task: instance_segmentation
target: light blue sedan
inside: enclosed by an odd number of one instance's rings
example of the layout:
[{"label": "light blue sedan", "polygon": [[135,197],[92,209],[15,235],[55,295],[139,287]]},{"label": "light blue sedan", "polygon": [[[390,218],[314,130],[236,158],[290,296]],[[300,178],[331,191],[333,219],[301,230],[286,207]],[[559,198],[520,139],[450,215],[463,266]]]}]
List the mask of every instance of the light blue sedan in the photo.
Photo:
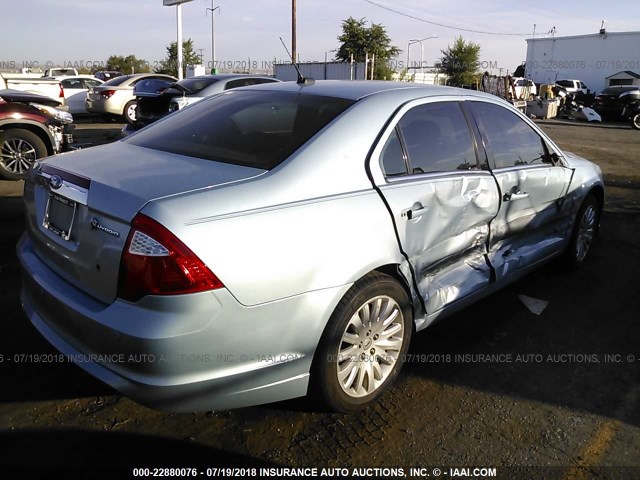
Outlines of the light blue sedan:
[{"label": "light blue sedan", "polygon": [[17,248],[24,275],[21,299],[27,316],[44,337],[86,371],[142,403],[172,412],[240,407],[311,394],[338,411],[352,411],[373,403],[398,376],[413,333],[518,279],[552,258],[562,256],[569,267],[578,267],[585,259],[597,232],[604,199],[603,177],[597,165],[560,149],[530,120],[498,97],[466,90],[401,83],[324,81],[313,84],[277,83],[236,89],[202,101],[116,143],[49,158],[33,168],[25,185],[26,231]]}]

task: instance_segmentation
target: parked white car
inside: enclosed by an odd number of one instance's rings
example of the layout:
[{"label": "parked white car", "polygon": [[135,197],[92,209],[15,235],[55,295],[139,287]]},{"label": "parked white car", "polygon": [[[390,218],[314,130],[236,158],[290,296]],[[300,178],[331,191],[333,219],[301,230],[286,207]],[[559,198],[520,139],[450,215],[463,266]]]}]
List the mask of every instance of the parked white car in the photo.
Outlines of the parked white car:
[{"label": "parked white car", "polygon": [[139,81],[147,79],[157,79],[177,81],[175,77],[159,74],[148,73],[144,74],[135,74],[120,76],[106,82],[99,86],[95,87],[88,93],[85,105],[88,112],[106,115],[110,115],[121,116],[126,122],[131,123],[135,122],[136,118],[136,114],[137,102],[134,95],[134,87]]},{"label": "parked white car", "polygon": [[47,77],[59,81],[63,88],[65,102],[68,107],[68,111],[73,114],[84,114],[88,113],[85,104],[88,92],[95,87],[102,85],[104,82],[89,75],[77,75],[75,76],[69,76]]}]

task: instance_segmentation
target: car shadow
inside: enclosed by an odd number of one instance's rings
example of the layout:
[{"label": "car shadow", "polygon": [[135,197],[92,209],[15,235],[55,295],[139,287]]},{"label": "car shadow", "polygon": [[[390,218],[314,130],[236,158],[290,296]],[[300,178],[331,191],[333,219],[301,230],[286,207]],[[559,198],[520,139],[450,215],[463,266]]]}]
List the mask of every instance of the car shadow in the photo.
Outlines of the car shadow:
[{"label": "car shadow", "polygon": [[166,474],[161,476],[187,478],[193,476],[218,476],[210,470],[216,467],[275,467],[273,463],[241,454],[204,446],[193,441],[124,432],[106,432],[71,429],[36,429],[5,432],[0,432],[0,477],[5,478],[44,478],[44,474],[55,473],[58,478],[88,479],[105,478],[128,478],[148,475],[135,475],[132,468],[149,468],[153,477],[153,468],[196,468],[198,474],[172,475]]},{"label": "car shadow", "polygon": [[[640,269],[640,248],[633,239],[640,233],[640,216],[604,214],[602,231],[607,233],[596,242],[588,260],[579,270],[568,271],[558,262],[550,263],[520,281],[414,336],[403,375],[424,377],[442,384],[448,384],[585,411],[640,425],[640,408],[633,404],[640,374],[640,352],[636,343],[640,335],[637,302],[637,273]],[[518,298],[521,294],[550,302],[539,316],[530,312]]]}]

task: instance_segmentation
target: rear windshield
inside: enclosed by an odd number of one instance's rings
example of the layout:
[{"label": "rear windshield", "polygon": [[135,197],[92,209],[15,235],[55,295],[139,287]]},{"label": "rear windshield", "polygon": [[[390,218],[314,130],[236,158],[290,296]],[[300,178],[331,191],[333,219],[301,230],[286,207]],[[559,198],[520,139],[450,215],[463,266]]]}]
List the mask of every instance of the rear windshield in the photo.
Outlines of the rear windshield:
[{"label": "rear windshield", "polygon": [[133,76],[131,75],[123,75],[125,76],[120,76],[112,79],[108,81],[103,84],[105,86],[116,86],[120,85],[131,78]]},{"label": "rear windshield", "polygon": [[354,101],[340,98],[301,94],[295,92],[253,91],[235,90],[200,102],[168,117],[123,141],[139,146],[204,159],[269,170],[280,164],[314,135],[354,103]]},{"label": "rear windshield", "polygon": [[179,85],[187,89],[192,93],[197,93],[201,91],[205,88],[219,81],[218,79],[214,78],[201,78],[193,77],[195,78],[186,79],[178,82]]}]

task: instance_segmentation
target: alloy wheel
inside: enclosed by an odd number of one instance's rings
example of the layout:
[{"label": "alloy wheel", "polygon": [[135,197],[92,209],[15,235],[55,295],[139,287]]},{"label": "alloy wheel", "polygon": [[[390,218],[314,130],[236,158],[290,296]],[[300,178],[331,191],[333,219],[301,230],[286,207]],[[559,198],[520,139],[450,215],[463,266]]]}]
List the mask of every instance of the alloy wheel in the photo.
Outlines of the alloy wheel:
[{"label": "alloy wheel", "polygon": [[343,334],[338,349],[336,362],[338,381],[342,389],[347,395],[357,398],[371,394],[384,384],[398,361],[404,339],[404,323],[402,310],[394,299],[385,295],[381,295],[371,299],[361,306],[351,318]]},{"label": "alloy wheel", "polygon": [[580,263],[586,257],[591,245],[595,234],[597,217],[597,213],[594,205],[590,204],[585,210],[580,220],[580,223],[578,229],[576,243],[576,258]]},{"label": "alloy wheel", "polygon": [[35,147],[25,140],[20,138],[11,138],[4,141],[0,147],[0,162],[7,171],[18,174],[22,174],[29,170],[29,169],[37,157],[37,153]]}]

